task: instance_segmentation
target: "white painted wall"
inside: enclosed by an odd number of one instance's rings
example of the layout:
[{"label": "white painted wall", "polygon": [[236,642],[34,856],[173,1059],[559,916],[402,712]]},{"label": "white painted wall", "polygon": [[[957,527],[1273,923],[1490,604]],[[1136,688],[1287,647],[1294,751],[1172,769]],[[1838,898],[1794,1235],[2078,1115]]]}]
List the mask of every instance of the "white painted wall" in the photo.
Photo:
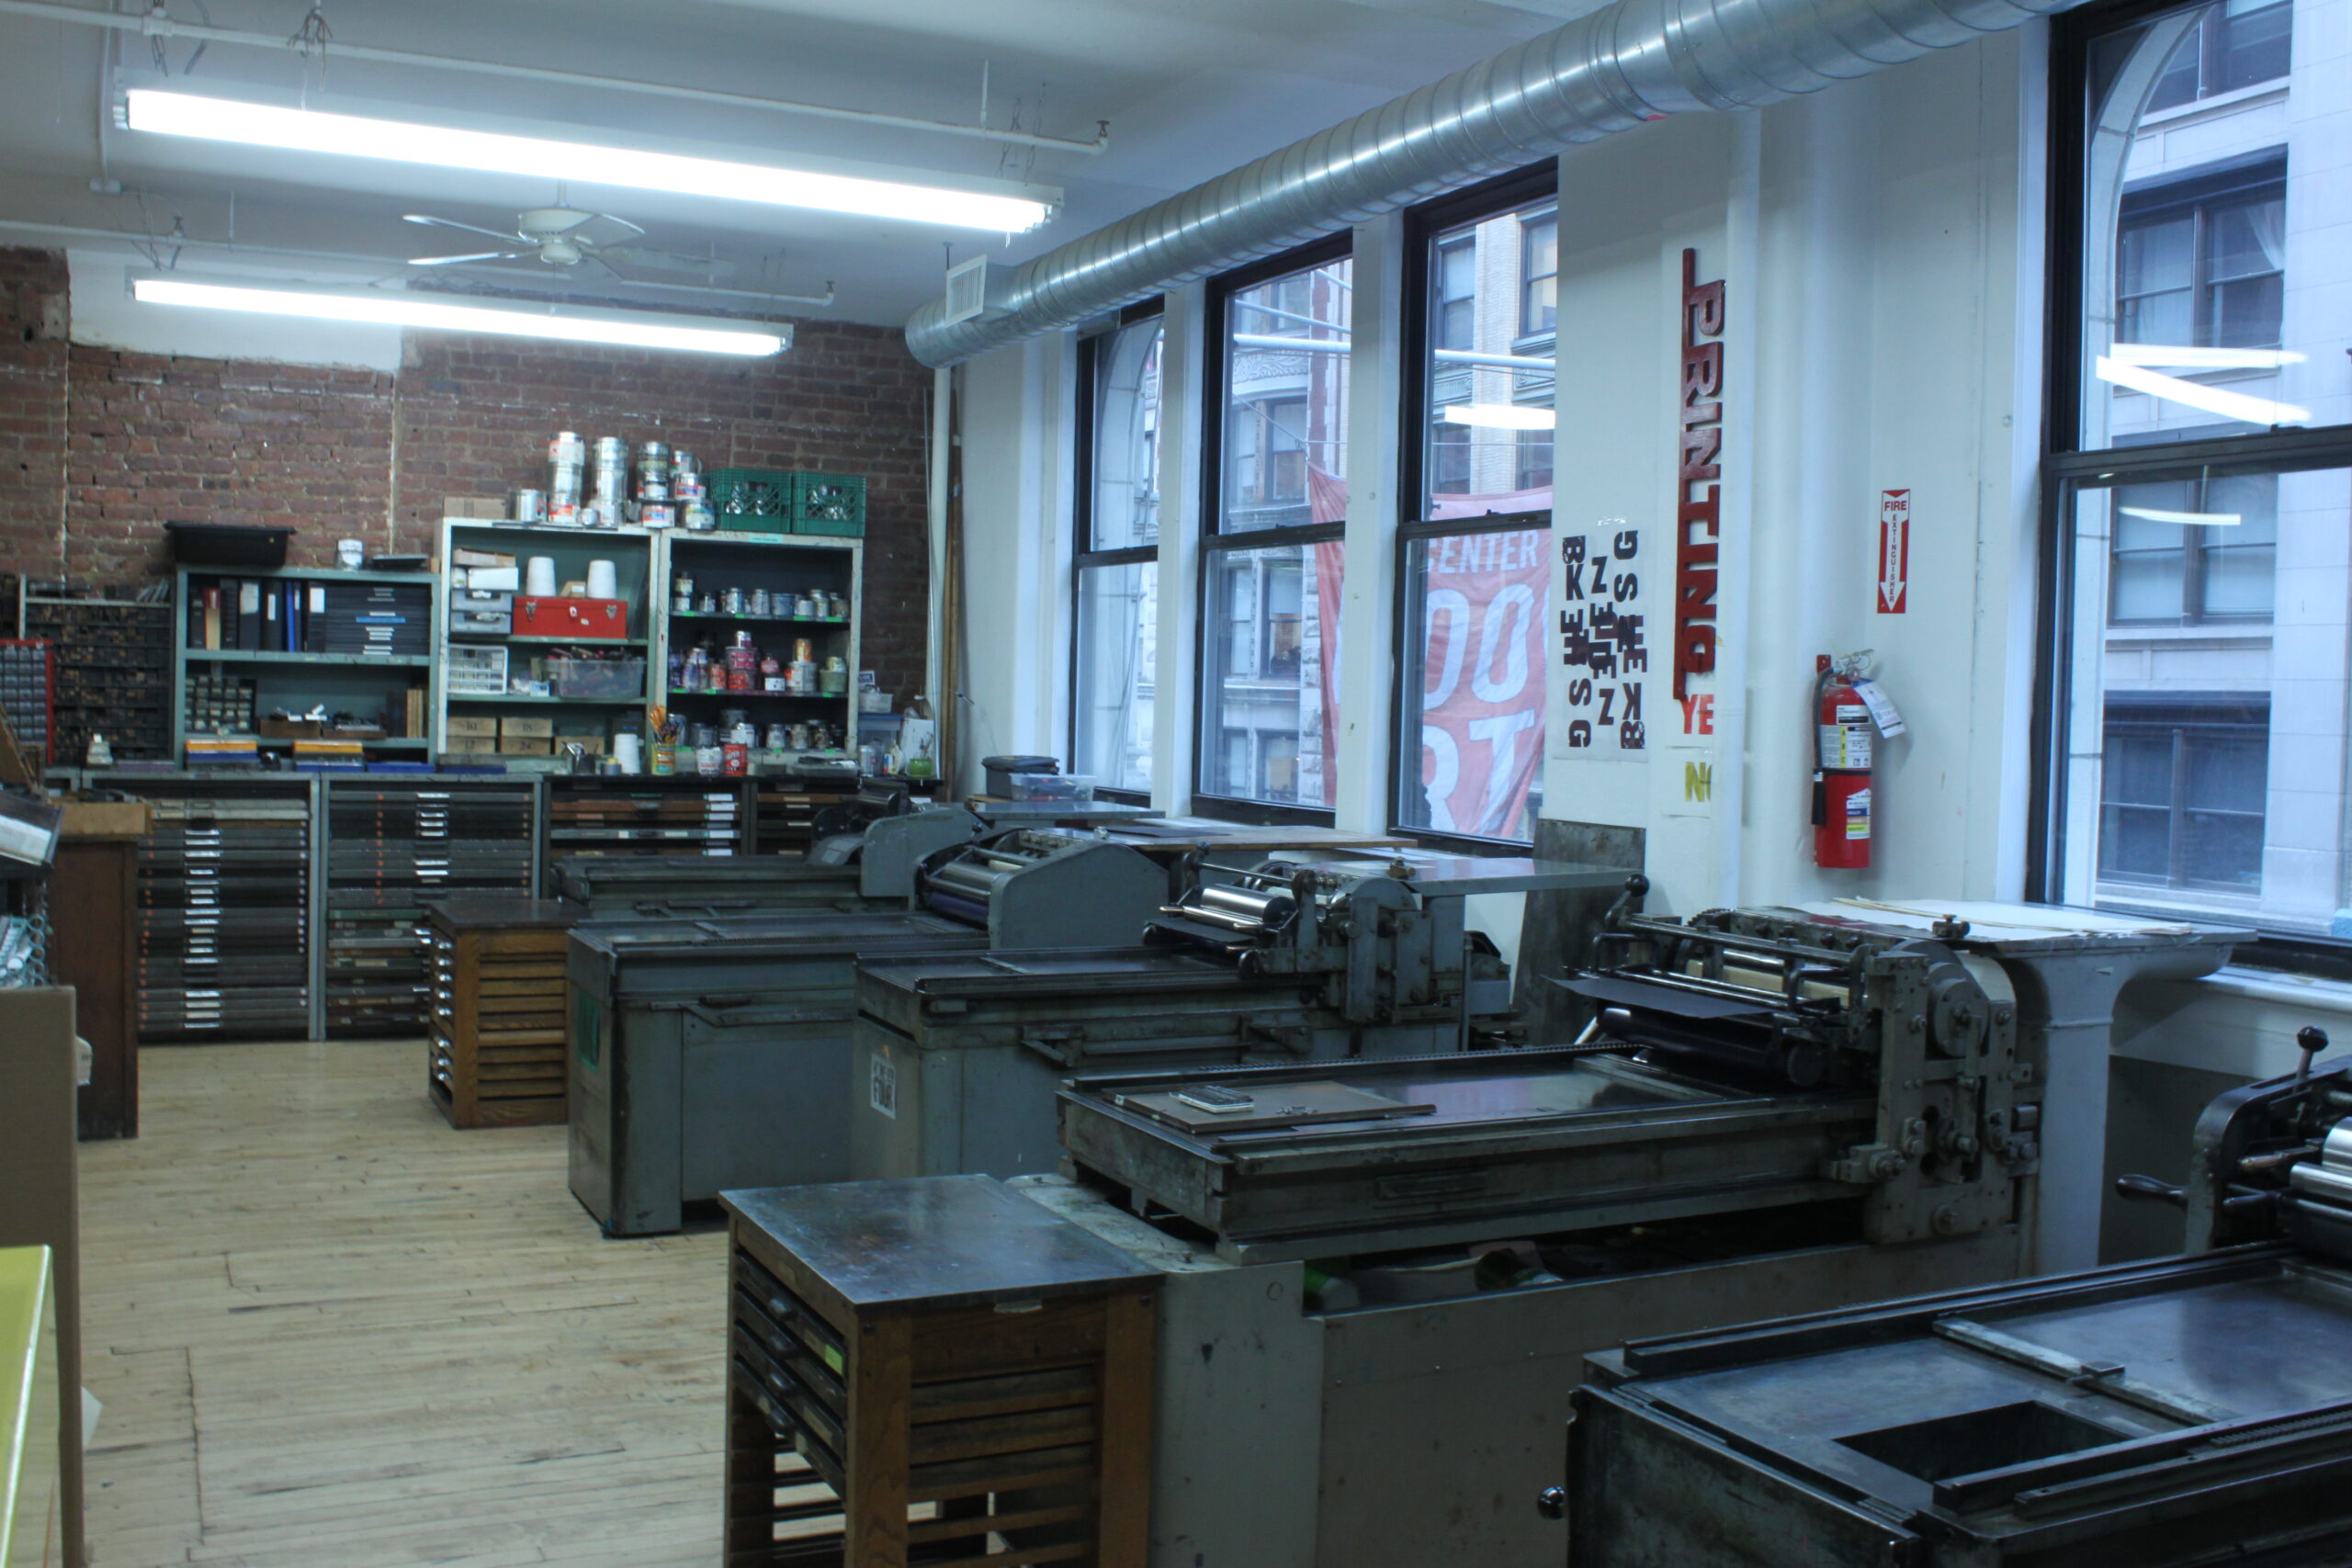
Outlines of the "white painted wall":
[{"label": "white painted wall", "polygon": [[[2040,255],[2040,233],[2024,218],[2022,98],[2041,68],[2018,35],[2004,35],[1747,118],[1690,118],[1583,149],[1563,159],[1558,530],[1590,532],[1614,517],[1640,529],[1650,648],[1647,755],[1600,761],[1567,752],[1564,682],[1556,680],[1546,804],[1555,816],[1647,828],[1657,908],[1790,901],[1836,895],[2014,895],[2021,876],[2022,790],[2005,787],[2004,761],[2026,744],[2027,686],[2010,649],[2031,639],[2030,601],[2018,579],[2030,570],[2035,417],[2016,418],[2019,357],[2039,330],[2040,297],[2020,295],[2018,255]],[[1688,735],[1669,695],[1681,252],[1697,247],[1699,277],[1727,282],[1723,581],[1717,672],[1690,683],[1714,700],[1715,736]],[[1811,863],[1809,718],[1815,652],[1862,649],[1912,724],[1879,758],[1874,864],[1866,872],[1821,872]],[[1879,490],[1914,491],[1909,612],[1887,616],[1874,608]],[[1714,799],[1689,799],[1685,763],[1713,764]]]},{"label": "white painted wall", "polygon": [[[1657,909],[1845,896],[2016,897],[2023,884],[2028,807],[2041,375],[2046,34],[2035,26],[1939,54],[1758,115],[1671,119],[1573,152],[1562,161],[1557,532],[1623,517],[1645,532],[1645,610],[1653,615],[1645,759],[1608,761],[1566,757],[1555,666],[1545,807],[1555,818],[1645,828]],[[1068,626],[1068,498],[1048,493],[1069,467],[1062,387],[1032,344],[967,369],[967,555],[972,584],[974,747],[1065,750],[1066,642],[1037,649],[1041,628]],[[1344,827],[1385,827],[1388,698],[1396,639],[1389,628],[1396,348],[1394,296],[1380,285],[1396,231],[1385,220],[1359,230],[1365,311],[1356,321],[1353,449],[1339,818]],[[1715,736],[1685,738],[1668,697],[1680,252],[1697,246],[1701,278],[1728,282],[1725,572],[1719,673],[1694,685],[1716,698]],[[1197,494],[1198,286],[1171,295],[1169,395],[1163,402],[1163,584],[1155,804],[1180,812],[1189,805]],[[1812,866],[1807,718],[1815,652],[1865,649],[1912,732],[1881,749],[1874,865],[1864,873],[1823,872]],[[2155,1061],[2261,1076],[2292,1068],[2292,1034],[2307,1014],[2352,1010],[2352,988],[2297,985],[2273,991],[2236,975],[2128,998],[2118,1046]],[[1879,491],[1913,491],[1909,612],[1874,611]],[[1516,949],[1519,900],[1488,899],[1476,916],[1510,953]],[[1713,802],[1684,800],[1684,762],[1714,764]]]},{"label": "white painted wall", "polygon": [[982,786],[981,759],[1012,752],[1060,756],[1067,752],[1066,687],[1070,630],[1069,467],[1069,340],[1058,335],[1028,340],[963,366],[956,370],[961,438],[965,615],[960,701],[956,788],[975,792]]}]

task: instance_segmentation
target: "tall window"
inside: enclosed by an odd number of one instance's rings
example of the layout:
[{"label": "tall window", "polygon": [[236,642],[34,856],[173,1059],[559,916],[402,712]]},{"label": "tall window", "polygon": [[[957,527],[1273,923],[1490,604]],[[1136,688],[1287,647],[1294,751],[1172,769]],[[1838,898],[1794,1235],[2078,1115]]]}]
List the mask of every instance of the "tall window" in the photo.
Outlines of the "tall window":
[{"label": "tall window", "polygon": [[2352,129],[2352,73],[2289,74],[2299,32],[2321,39],[2346,20],[2346,0],[2223,1],[2068,16],[2059,27],[2059,93],[2081,107],[2058,141],[2056,183],[2073,195],[2074,273],[2058,278],[2053,358],[2075,370],[2058,388],[2045,483],[2059,546],[2048,686],[2052,718],[2040,891],[2054,898],[2258,926],[2268,962],[2343,967],[2352,952],[2352,815],[2347,815],[2346,757],[2352,729],[2352,291],[2342,284],[2342,235],[2352,231],[2352,169],[2337,150]]},{"label": "tall window", "polygon": [[1150,791],[1158,616],[1159,462],[1162,325],[1155,305],[1113,330],[1080,343],[1080,498],[1074,584],[1076,598],[1071,767],[1113,791],[1146,795]]},{"label": "tall window", "polygon": [[1203,679],[1196,791],[1204,810],[1233,807],[1244,814],[1328,811],[1337,794],[1331,766],[1338,723],[1338,632],[1346,505],[1345,455],[1351,337],[1351,267],[1342,238],[1220,279],[1211,289],[1212,320],[1221,327],[1224,351],[1214,358],[1208,404],[1216,415],[1206,452],[1215,509],[1204,539]]},{"label": "tall window", "polygon": [[1407,462],[1411,472],[1398,537],[1404,598],[1393,819],[1399,828],[1441,836],[1527,842],[1541,805],[1553,466],[1557,219],[1549,165],[1419,210],[1411,231],[1426,285],[1409,295],[1408,341],[1421,345],[1413,399],[1423,440]]}]

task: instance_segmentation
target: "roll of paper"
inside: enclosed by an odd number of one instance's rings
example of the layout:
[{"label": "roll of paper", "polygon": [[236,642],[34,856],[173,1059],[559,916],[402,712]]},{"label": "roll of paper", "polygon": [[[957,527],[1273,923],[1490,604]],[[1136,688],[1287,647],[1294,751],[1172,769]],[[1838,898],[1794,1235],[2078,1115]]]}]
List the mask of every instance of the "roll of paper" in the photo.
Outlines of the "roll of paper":
[{"label": "roll of paper", "polygon": [[586,581],[589,598],[614,599],[620,597],[617,591],[617,576],[615,562],[609,559],[593,559],[589,562]]},{"label": "roll of paper", "polygon": [[613,752],[622,773],[634,775],[641,772],[642,761],[641,738],[636,734],[623,732],[613,737]]},{"label": "roll of paper", "polygon": [[557,592],[556,560],[548,557],[530,557],[526,563],[525,593],[534,597],[554,597]]}]

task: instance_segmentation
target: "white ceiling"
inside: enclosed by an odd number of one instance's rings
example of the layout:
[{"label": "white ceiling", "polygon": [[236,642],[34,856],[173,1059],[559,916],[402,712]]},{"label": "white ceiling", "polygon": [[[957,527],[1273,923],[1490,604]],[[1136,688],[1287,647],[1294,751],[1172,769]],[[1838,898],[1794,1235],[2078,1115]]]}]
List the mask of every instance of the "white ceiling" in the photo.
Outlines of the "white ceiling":
[{"label": "white ceiling", "polygon": [[[181,84],[297,88],[435,111],[525,118],[582,139],[683,138],[722,146],[742,160],[788,163],[795,153],[885,163],[943,176],[1011,176],[1064,187],[1067,204],[1053,221],[1010,244],[966,231],[574,186],[571,204],[627,216],[650,231],[646,244],[714,256],[726,287],[810,296],[835,283],[835,305],[766,312],[896,325],[937,290],[947,243],[959,261],[988,249],[1017,262],[1592,8],[1589,0],[325,0],[324,17],[340,41],[976,124],[986,63],[990,124],[1081,140],[1108,119],[1111,148],[1094,155],[634,94],[339,58],[330,45],[322,71],[291,52],[212,43]],[[401,212],[424,210],[500,230],[555,192],[526,179],[179,141],[119,130],[110,124],[113,71],[153,71],[148,39],[0,12],[0,240],[104,248],[23,225],[184,233],[239,249],[190,246],[179,257],[183,271],[251,269],[324,279],[397,277],[403,257],[472,249],[464,237],[401,223]],[[607,276],[529,264],[462,270],[467,282],[630,297]],[[287,37],[303,21],[302,0],[208,0],[213,24]],[[674,309],[759,309],[754,300],[659,292],[634,298]],[[184,72],[194,49],[184,38],[163,45],[170,71]],[[202,20],[198,0],[169,0],[175,19]]]}]

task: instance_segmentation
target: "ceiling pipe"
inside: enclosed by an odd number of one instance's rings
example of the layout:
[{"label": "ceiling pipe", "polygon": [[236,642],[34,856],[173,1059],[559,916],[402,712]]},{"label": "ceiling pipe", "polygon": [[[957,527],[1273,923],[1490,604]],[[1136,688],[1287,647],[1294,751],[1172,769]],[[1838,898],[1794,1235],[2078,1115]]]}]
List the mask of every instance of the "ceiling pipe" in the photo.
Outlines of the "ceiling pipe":
[{"label": "ceiling pipe", "polygon": [[1069,327],[1178,284],[1214,275],[1667,115],[1756,109],[2069,8],[2079,0],[1615,0],[1600,10],[1040,255],[1013,270],[1000,315],[947,323],[944,299],[918,310],[906,329],[910,350],[924,364],[943,367],[1045,332]]},{"label": "ceiling pipe", "polygon": [[[1107,122],[1098,122],[1097,134],[1091,140],[1062,138],[700,88],[355,44],[333,39],[321,51],[327,57],[544,82],[568,87],[638,94],[742,108],[815,117],[1063,152],[1093,154],[1106,151],[1110,141]],[[93,10],[47,0],[0,0],[0,13],[161,39],[182,38],[232,46],[306,52],[301,38],[174,20],[158,5],[145,14]]]}]

